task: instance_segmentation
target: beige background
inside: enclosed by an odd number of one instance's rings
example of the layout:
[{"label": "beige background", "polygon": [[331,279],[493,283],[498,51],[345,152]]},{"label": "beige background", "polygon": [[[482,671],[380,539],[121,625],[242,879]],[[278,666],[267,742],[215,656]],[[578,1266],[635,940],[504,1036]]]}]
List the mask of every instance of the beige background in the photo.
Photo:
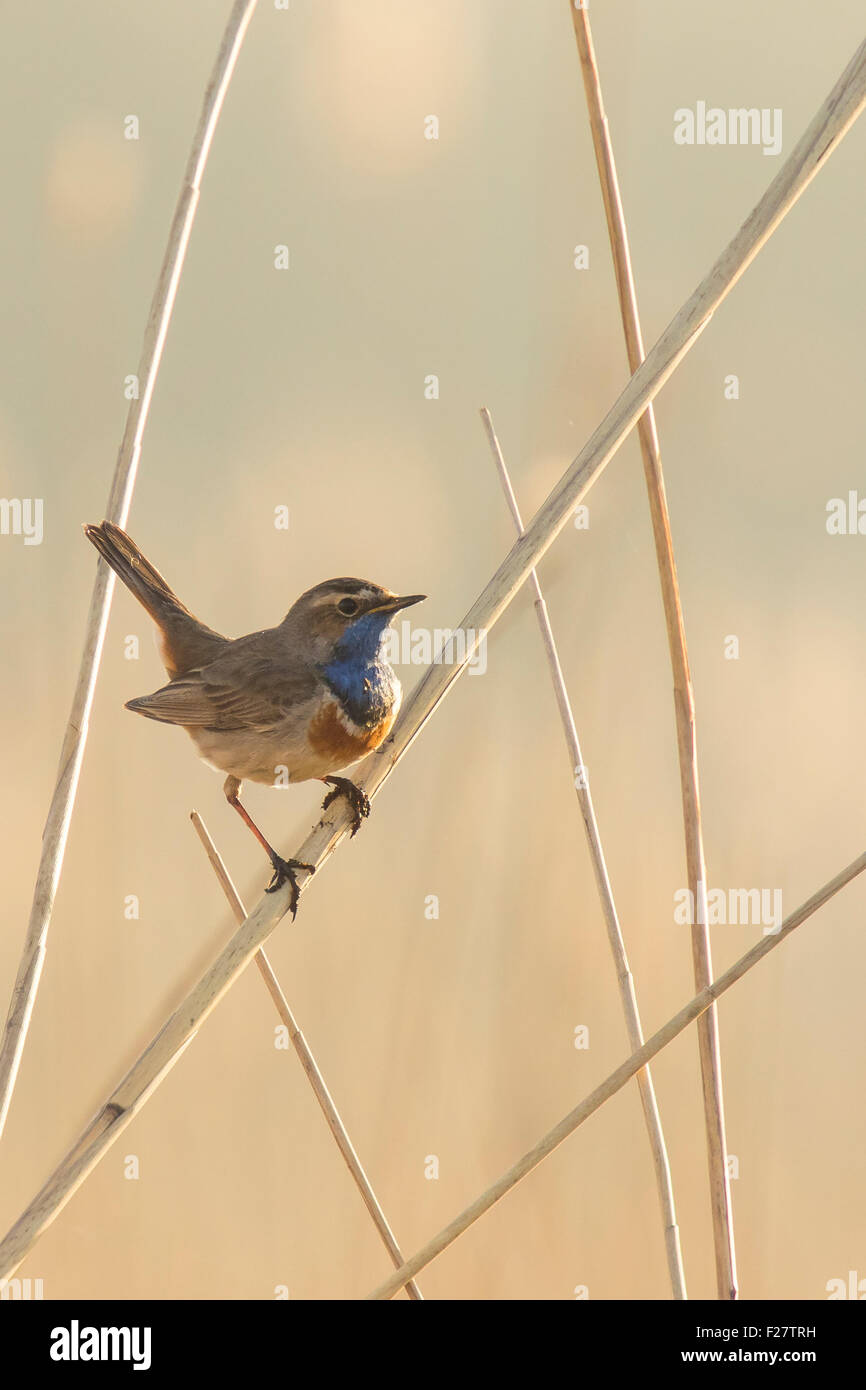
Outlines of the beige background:
[{"label": "beige background", "polygon": [[[194,611],[229,635],[278,621],[303,587],[344,572],[431,596],[414,621],[455,626],[512,541],[476,411],[490,406],[527,516],[539,504],[623,386],[627,375],[602,212],[566,0],[293,1],[287,14],[261,0],[217,135],[147,435],[129,530]],[[341,850],[267,948],[404,1249],[410,1252],[461,1209],[626,1056],[626,1038],[557,715],[529,600],[521,595],[490,637],[488,674],[461,680],[384,791],[363,834]],[[826,534],[826,501],[865,486],[862,446],[864,123],[860,122],[787,220],[658,399],[658,417],[696,688],[710,885],[782,888],[787,912],[863,849],[864,538]],[[228,3],[98,3],[8,13],[0,85],[5,95],[0,495],[45,498],[44,544],[0,537],[3,606],[2,1011],[15,974],[95,566],[79,524],[102,516],[150,299],[189,144]],[[45,1296],[210,1298],[357,1297],[384,1278],[389,1264],[292,1054],[274,1050],[274,1010],[252,968],[19,1271],[44,1280]],[[0,1225],[9,1226],[116,1080],[230,932],[230,916],[186,817],[202,812],[249,902],[264,886],[268,866],[183,735],[130,716],[121,704],[163,681],[145,614],[117,593],[41,992],[0,1158]],[[754,204],[863,37],[860,4],[716,4],[596,4],[594,30],[630,229],[646,340],[651,344]],[[862,1013],[864,883],[853,885],[726,998],[720,1011],[741,1287],[745,1297],[824,1298],[828,1279],[866,1276]],[[632,437],[590,495],[590,530],[565,529],[541,566],[648,1031],[692,995],[689,941],[671,911],[684,871],[670,676],[639,452]],[[635,1087],[629,1087],[420,1278],[428,1297],[568,1299],[584,1283],[594,1299],[668,1296],[654,1180]],[[688,1032],[654,1066],[669,1145],[691,1296],[714,1293],[696,1040]],[[697,102],[783,108],[784,151],[674,146],[673,111]],[[296,848],[316,813],[320,786],[249,791],[249,806],[285,853]],[[758,940],[759,928],[727,925],[712,932],[718,971]],[[273,247],[291,246],[291,271],[273,270]],[[590,270],[572,269],[575,243],[590,245]],[[139,115],[141,140],[122,139],[125,115]],[[142,637],[140,661],[123,659],[127,634]],[[291,507],[290,532],[272,527],[277,504]],[[439,142],[422,138],[426,114],[440,116]],[[440,375],[439,402],[423,399],[426,374]],[[140,921],[124,919],[125,895],[140,896]],[[589,1025],[590,1050],[572,1047],[575,1025]],[[723,379],[739,375],[740,400],[724,400]],[[124,1179],[125,1155],[139,1156],[140,1180]],[[740,660],[723,659],[727,635],[739,636]],[[440,895],[440,920],[424,918],[429,893]],[[439,1156],[439,1181],[423,1177],[428,1154]]]}]

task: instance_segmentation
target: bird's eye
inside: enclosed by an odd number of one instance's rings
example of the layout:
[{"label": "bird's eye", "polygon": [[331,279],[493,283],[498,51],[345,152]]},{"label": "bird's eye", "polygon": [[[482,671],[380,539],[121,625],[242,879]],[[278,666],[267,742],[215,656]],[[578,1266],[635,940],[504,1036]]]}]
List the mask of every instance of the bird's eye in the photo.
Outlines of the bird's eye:
[{"label": "bird's eye", "polygon": [[339,611],[346,616],[354,616],[358,611],[359,606],[356,600],[347,597],[340,600],[337,606]]}]

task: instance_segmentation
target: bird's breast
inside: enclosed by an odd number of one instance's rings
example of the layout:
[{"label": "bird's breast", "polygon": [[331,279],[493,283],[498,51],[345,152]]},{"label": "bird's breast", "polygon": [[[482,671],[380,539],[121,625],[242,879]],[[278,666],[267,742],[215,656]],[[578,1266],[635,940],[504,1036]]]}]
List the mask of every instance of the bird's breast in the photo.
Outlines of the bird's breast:
[{"label": "bird's breast", "polygon": [[337,699],[327,699],[311,721],[308,730],[308,742],[313,752],[327,761],[331,770],[347,766],[379,746],[387,736],[394,722],[400,703],[399,686],[398,693],[387,713],[374,724],[358,725]]}]

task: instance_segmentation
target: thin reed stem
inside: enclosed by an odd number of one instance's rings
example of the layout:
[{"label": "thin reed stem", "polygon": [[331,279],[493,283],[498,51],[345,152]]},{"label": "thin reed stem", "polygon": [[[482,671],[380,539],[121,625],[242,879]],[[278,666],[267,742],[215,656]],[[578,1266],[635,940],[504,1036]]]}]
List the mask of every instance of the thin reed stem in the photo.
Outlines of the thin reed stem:
[{"label": "thin reed stem", "polygon": [[404,1281],[415,1275],[453,1242],[541,1162],[691,1023],[701,1016],[721,995],[757,964],[819,908],[866,868],[865,852],[820,889],[783,922],[777,934],[766,936],[715,981],[702,990],[551,1130],[515,1164],[409,1260],[404,1266],[369,1295],[370,1299],[389,1299],[401,1288]]},{"label": "thin reed stem", "polygon": [[[537,574],[533,568],[529,581],[567,746],[570,772],[584,824],[588,846],[612,955],[630,1046],[635,1052],[644,1042],[633,978],[629,964],[604,855],[586,770],[573,714],[544,597]],[[636,1077],[653,1160],[662,1215],[667,1262],[674,1299],[687,1299],[686,1286],[669,1161],[650,1068],[644,1068]],[[523,532],[523,522],[504,457],[489,412],[485,406],[480,413],[510,512],[519,537]]]},{"label": "thin reed stem", "polygon": [[[98,560],[78,676],[61,753],[57,777],[43,833],[41,852],[29,921],[0,1048],[0,1132],[2,1136],[21,1061],[44,962],[53,905],[60,878],[87,739],[89,722],[114,588],[114,576],[102,559]],[[146,423],[200,194],[200,187],[216,126],[256,0],[235,0],[204,99],[145,332],[139,370],[139,396],[130,405],[105,514],[108,519],[125,526],[132,497]]]},{"label": "thin reed stem", "polygon": [[[297,1023],[264,950],[260,949],[253,958],[287,1032],[330,1130],[395,1267],[399,1268],[405,1262],[399,1246],[375,1194],[307,1042]],[[247,911],[220,855],[200,815],[194,810],[190,818],[236,919],[240,924],[247,918]],[[423,1302],[423,1295],[413,1279],[406,1284],[406,1291],[410,1299]]]},{"label": "thin reed stem", "polygon": [[[697,909],[691,931],[695,988],[703,989],[713,977],[710,936],[706,909],[706,871],[701,816],[694,699],[655,415],[651,404],[637,423],[647,488],[672,668],[688,883]],[[587,11],[570,3],[609,235],[630,371],[635,372],[645,358],[626,225]],[[717,1010],[714,1006],[701,1016],[697,1026],[708,1158],[718,1298],[735,1299],[738,1295],[733,1220],[728,1170]]]}]

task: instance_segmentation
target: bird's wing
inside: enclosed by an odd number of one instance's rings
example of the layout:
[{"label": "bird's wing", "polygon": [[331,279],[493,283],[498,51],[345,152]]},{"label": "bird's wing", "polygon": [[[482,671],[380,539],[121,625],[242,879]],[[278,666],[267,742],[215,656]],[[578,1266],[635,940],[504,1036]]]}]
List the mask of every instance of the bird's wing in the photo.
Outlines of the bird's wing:
[{"label": "bird's wing", "polygon": [[127,707],[148,717],[164,722],[187,726],[203,726],[220,730],[268,731],[281,722],[291,710],[300,708],[315,696],[320,680],[313,666],[298,661],[285,651],[282,641],[277,648],[265,640],[271,634],[261,633],[232,642],[224,655],[200,670],[189,673],[150,695],[129,702]]},{"label": "bird's wing", "polygon": [[200,673],[196,672],[172,682],[152,694],[136,698],[126,703],[126,708],[158,721],[183,726],[209,726],[215,723],[219,713],[209,699],[200,679]]}]

